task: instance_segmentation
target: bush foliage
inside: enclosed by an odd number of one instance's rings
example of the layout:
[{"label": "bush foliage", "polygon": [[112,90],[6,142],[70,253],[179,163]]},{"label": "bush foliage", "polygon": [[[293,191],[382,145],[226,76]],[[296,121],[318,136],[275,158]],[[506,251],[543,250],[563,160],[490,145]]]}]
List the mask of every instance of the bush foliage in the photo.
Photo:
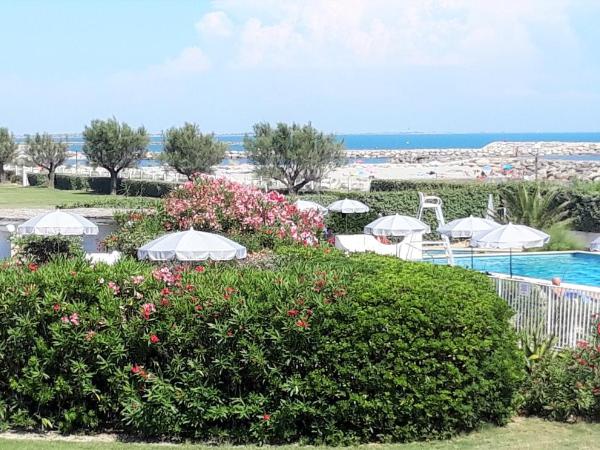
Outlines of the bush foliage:
[{"label": "bush foliage", "polygon": [[594,328],[595,339],[591,342],[581,341],[577,342],[577,349],[563,349],[553,358],[544,358],[533,367],[522,388],[523,398],[522,413],[538,416],[561,421],[575,421],[579,419],[598,421],[600,414],[600,368],[598,364],[600,357],[600,322],[596,321]]},{"label": "bush foliage", "polygon": [[69,430],[119,430],[148,437],[179,437],[228,442],[278,443],[299,441],[332,444],[375,441],[402,441],[446,437],[487,422],[504,423],[512,412],[513,394],[522,375],[522,364],[508,320],[512,312],[494,292],[485,276],[461,269],[413,263],[372,255],[346,257],[329,248],[283,248],[272,267],[264,269],[252,265],[212,264],[202,267],[157,267],[127,259],[114,266],[89,266],[80,260],[58,261],[36,268],[9,266],[0,271],[0,422],[11,427]]}]

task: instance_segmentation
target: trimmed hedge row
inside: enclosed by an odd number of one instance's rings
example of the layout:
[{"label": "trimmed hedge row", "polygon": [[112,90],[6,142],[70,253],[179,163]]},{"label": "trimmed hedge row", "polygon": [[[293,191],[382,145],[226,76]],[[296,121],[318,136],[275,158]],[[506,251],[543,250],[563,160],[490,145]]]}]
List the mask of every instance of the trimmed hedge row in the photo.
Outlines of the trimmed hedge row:
[{"label": "trimmed hedge row", "polygon": [[475,428],[486,422],[504,424],[512,414],[514,397],[523,374],[522,360],[509,320],[512,313],[483,274],[451,267],[412,263],[375,255],[346,256],[330,248],[287,248],[259,264],[210,264],[199,270],[189,267],[160,268],[128,259],[113,266],[99,265],[92,267],[81,260],[56,261],[42,266],[5,267],[0,273],[0,426],[30,429],[48,428],[66,431],[115,430],[150,437],[184,438],[241,443],[277,443],[294,442],[340,444],[377,441],[390,442],[442,438]]},{"label": "trimmed hedge row", "polygon": [[[55,179],[55,188],[63,190],[89,190],[99,194],[110,194],[110,177],[92,177],[56,174]],[[117,190],[119,194],[129,196],[162,197],[172,189],[177,184],[166,182],[138,180],[118,179],[118,185]],[[28,178],[30,186],[40,186],[47,184],[47,178],[45,174],[28,174]]]},{"label": "trimmed hedge row", "polygon": [[[366,224],[375,219],[380,215],[388,215],[396,213],[413,216],[417,215],[419,203],[418,191],[414,190],[392,192],[328,192],[324,194],[314,194],[302,195],[303,199],[312,200],[324,205],[343,198],[355,199],[364,203],[370,207],[370,211],[365,214],[350,214],[344,215],[337,213],[331,213],[326,216],[327,226],[336,232],[345,232],[347,223],[347,229],[349,233],[362,233],[363,228]],[[444,203],[444,214],[447,221],[462,217],[466,217],[470,215],[481,216],[485,214],[489,195],[493,190],[483,188],[476,190],[454,188],[452,189],[430,191],[441,197]],[[432,229],[437,228],[437,222],[434,214],[431,210],[427,210],[424,217],[424,221],[431,225]],[[497,203],[499,197],[495,194]]]},{"label": "trimmed hedge row", "polygon": [[[464,202],[464,210],[470,210],[474,211],[481,210],[481,198],[483,194],[487,195],[492,193],[497,201],[502,197],[503,192],[514,190],[520,184],[526,183],[533,186],[532,182],[487,183],[467,182],[439,181],[432,180],[422,181],[399,180],[372,180],[371,185],[371,192],[382,194],[394,194],[400,192],[410,192],[415,197],[419,191],[440,196],[444,201],[444,212],[448,214],[448,219],[456,218],[452,207],[446,203],[446,198],[453,198],[452,192],[461,197],[461,202]],[[576,230],[590,232],[600,232],[600,195],[587,192],[582,192],[576,188],[570,188],[563,185],[554,185],[562,191],[561,201],[570,200],[570,216],[573,220],[572,227]]]}]

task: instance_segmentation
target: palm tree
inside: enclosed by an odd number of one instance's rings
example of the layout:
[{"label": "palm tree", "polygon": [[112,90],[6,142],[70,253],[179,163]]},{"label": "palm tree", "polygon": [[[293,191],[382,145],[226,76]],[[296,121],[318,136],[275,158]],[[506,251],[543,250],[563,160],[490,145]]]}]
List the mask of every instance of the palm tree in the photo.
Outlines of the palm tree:
[{"label": "palm tree", "polygon": [[570,201],[561,199],[561,192],[558,188],[542,186],[539,182],[532,186],[524,183],[519,185],[514,189],[504,189],[501,197],[507,210],[507,217],[509,221],[529,226],[540,229],[548,229],[553,225],[560,224],[567,225],[572,220],[568,218]]}]

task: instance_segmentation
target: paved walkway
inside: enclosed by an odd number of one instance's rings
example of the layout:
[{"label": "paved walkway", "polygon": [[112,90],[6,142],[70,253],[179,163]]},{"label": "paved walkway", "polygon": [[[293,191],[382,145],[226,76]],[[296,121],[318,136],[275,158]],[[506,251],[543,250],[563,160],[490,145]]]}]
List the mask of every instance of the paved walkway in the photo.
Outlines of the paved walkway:
[{"label": "paved walkway", "polygon": [[[45,209],[39,208],[32,208],[4,209],[0,208],[0,223],[18,220],[26,220],[43,213],[52,211],[56,208],[49,208]],[[66,211],[76,213],[88,218],[103,219],[111,219],[116,211],[122,210],[123,209],[111,208],[76,208],[72,209],[62,209],[62,211]]]}]

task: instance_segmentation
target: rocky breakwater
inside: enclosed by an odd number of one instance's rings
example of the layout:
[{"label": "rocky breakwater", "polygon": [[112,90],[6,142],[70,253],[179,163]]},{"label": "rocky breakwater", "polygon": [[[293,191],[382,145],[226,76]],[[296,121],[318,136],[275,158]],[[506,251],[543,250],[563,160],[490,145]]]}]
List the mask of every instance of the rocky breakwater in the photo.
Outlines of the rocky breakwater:
[{"label": "rocky breakwater", "polygon": [[[492,170],[492,175],[505,175],[504,166],[509,165],[513,167],[509,174],[517,178],[554,180],[563,181],[574,179],[600,181],[600,161],[584,158],[593,155],[600,155],[600,143],[529,142],[495,142],[480,149],[470,150],[461,149],[441,150],[436,154],[431,150],[420,156],[420,161],[411,161],[422,163],[456,163],[465,169],[465,173],[479,174],[485,166],[490,166]],[[578,159],[572,158],[576,155],[580,155]]]},{"label": "rocky breakwater", "polygon": [[371,155],[377,152],[381,156],[389,157],[394,163],[421,163],[435,161],[454,161],[478,158],[531,158],[548,156],[552,155],[559,156],[600,154],[600,143],[532,142],[493,142],[479,149],[466,149],[462,148],[448,149],[420,149],[416,150],[372,151]]}]

